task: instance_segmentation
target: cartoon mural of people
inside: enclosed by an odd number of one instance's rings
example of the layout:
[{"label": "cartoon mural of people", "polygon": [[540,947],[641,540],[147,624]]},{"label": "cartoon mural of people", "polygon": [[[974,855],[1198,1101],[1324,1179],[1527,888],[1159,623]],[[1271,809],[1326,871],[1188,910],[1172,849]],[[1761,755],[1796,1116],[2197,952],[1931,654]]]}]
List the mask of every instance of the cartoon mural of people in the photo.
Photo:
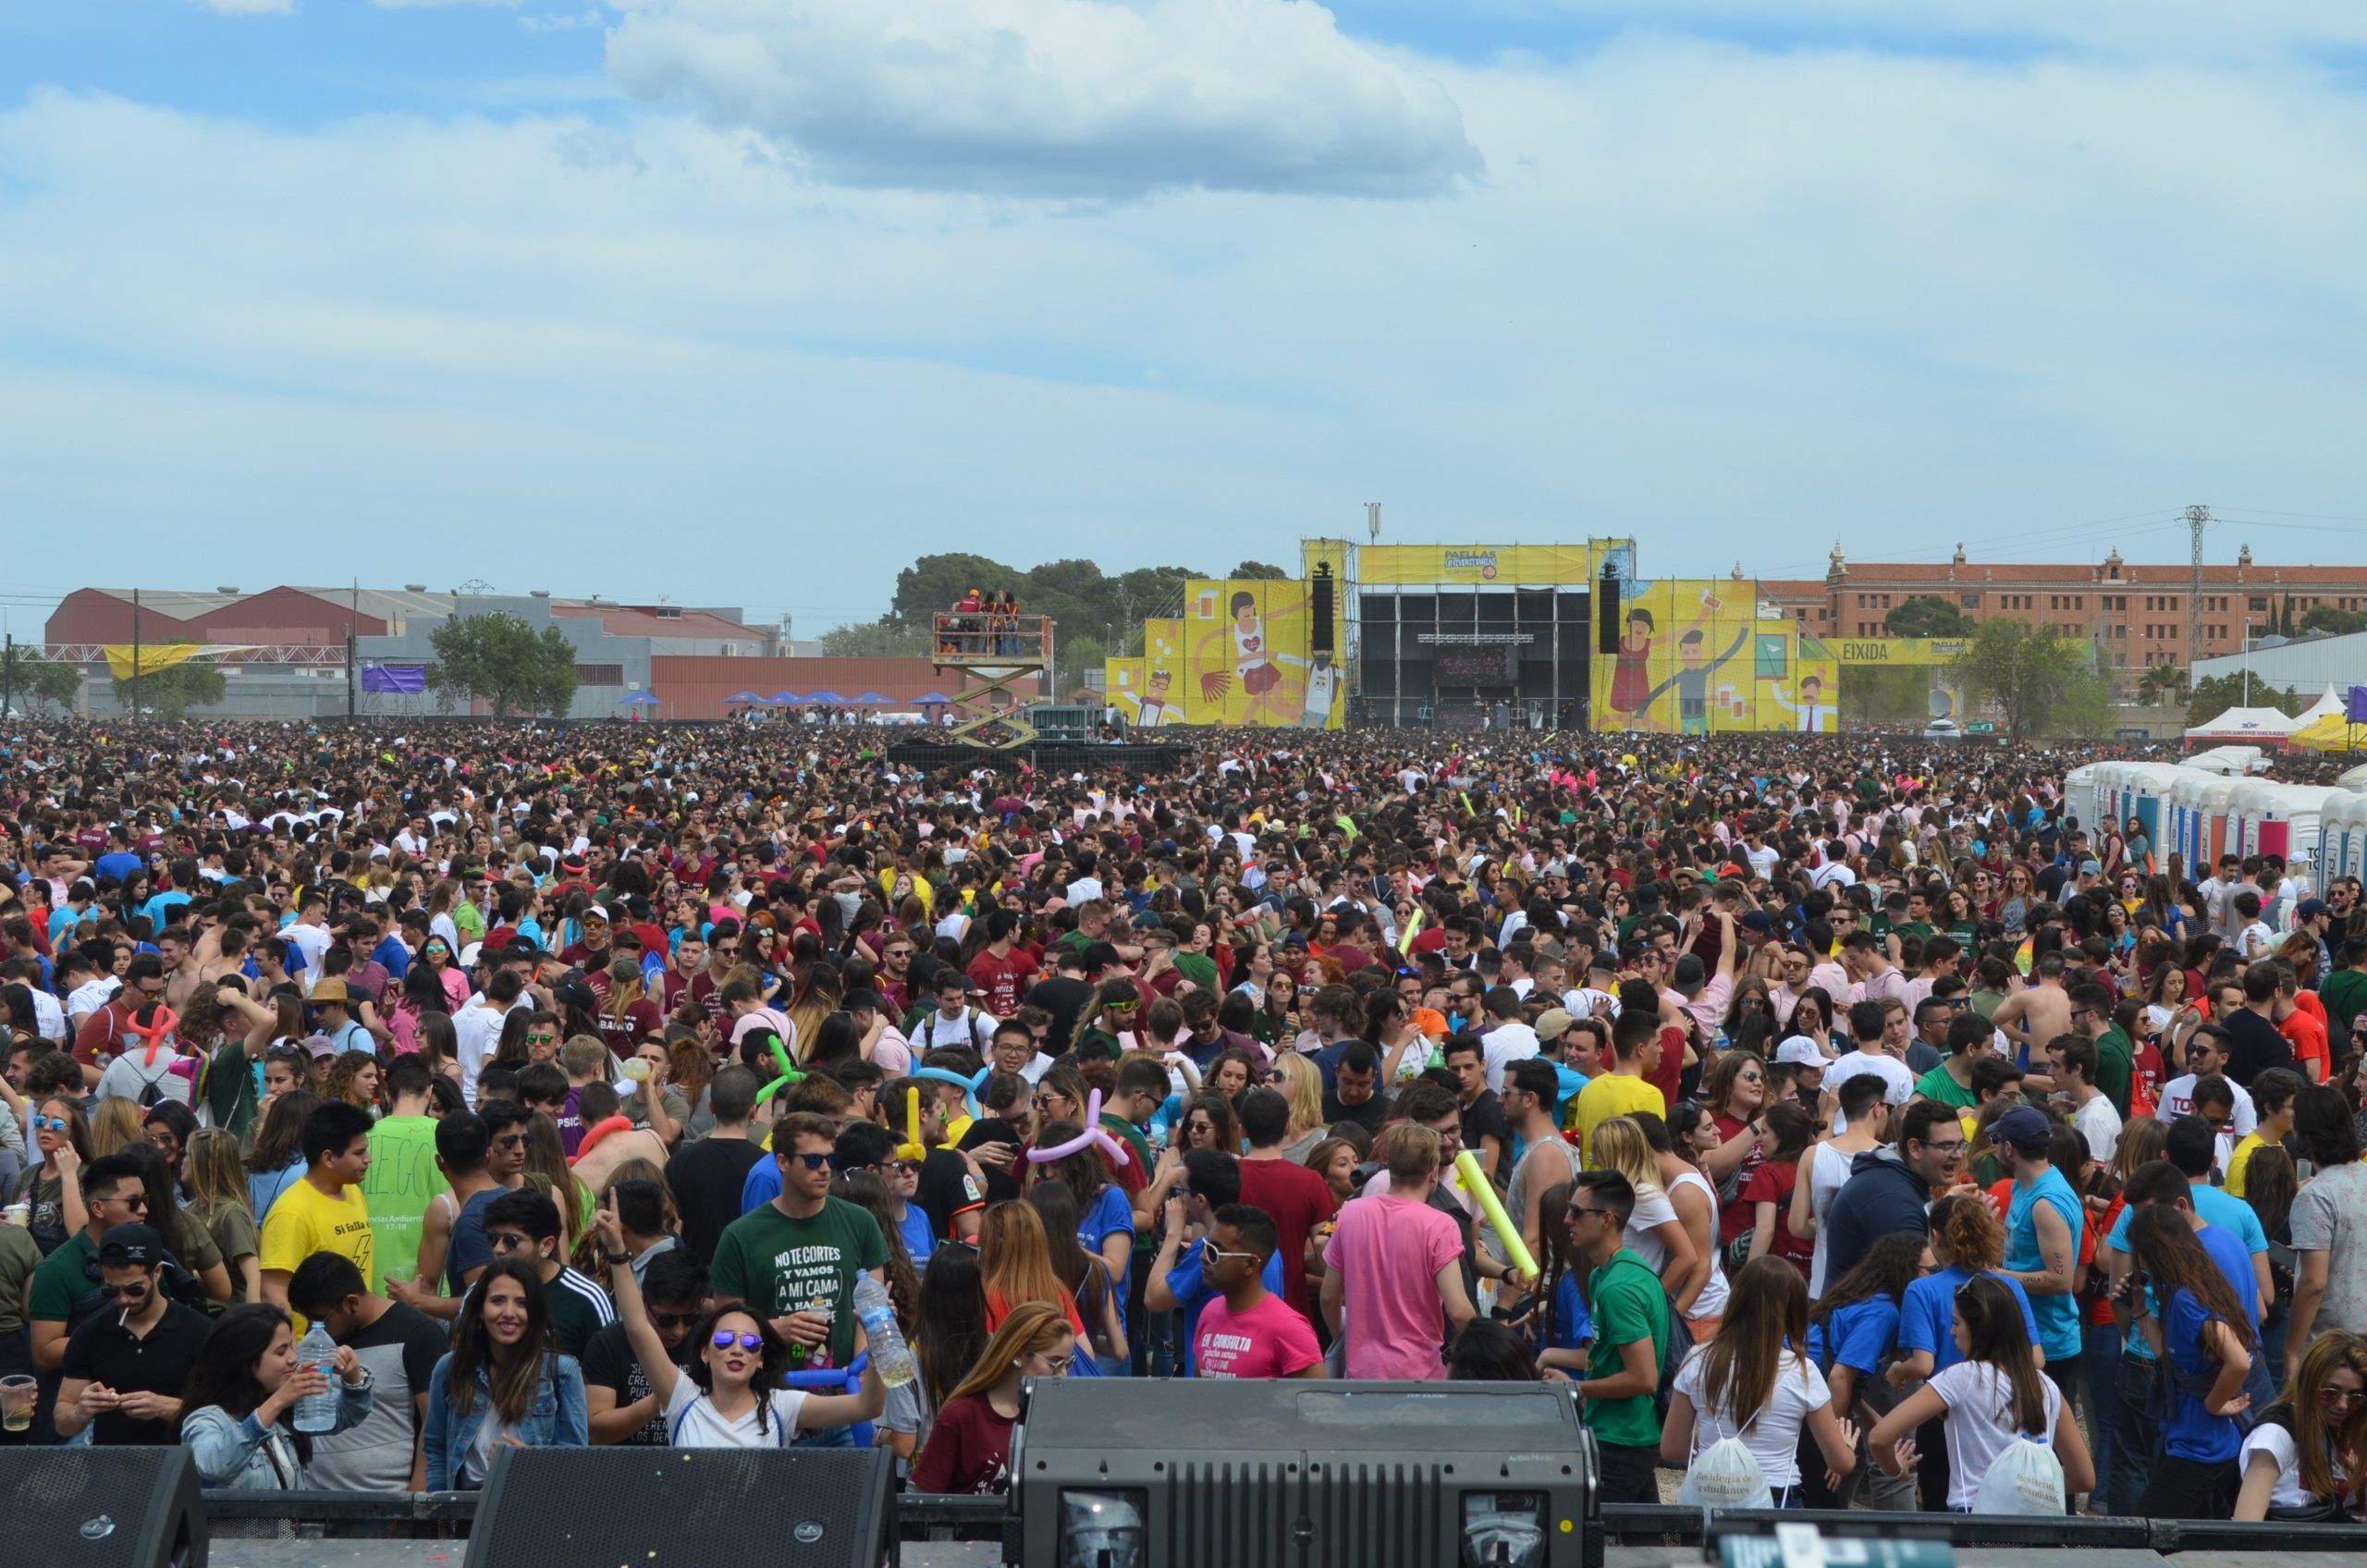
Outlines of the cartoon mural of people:
[{"label": "cartoon mural of people", "polygon": [[1837,729],[1837,707],[1826,704],[1822,677],[1813,673],[1804,673],[1799,680],[1799,696],[1797,704],[1787,699],[1784,682],[1775,682],[1772,688],[1771,698],[1778,706],[1796,716],[1798,721],[1797,727],[1800,731],[1823,732]]},{"label": "cartoon mural of people", "polygon": [[1626,616],[1627,632],[1619,642],[1614,673],[1608,698],[1608,705],[1613,712],[1640,720],[1650,687],[1647,668],[1655,624],[1650,611],[1639,606],[1631,606]]},{"label": "cartoon mural of people", "polygon": [[[1193,650],[1192,663],[1205,667],[1214,647],[1230,632],[1233,645],[1232,669],[1207,669],[1200,678],[1202,698],[1211,704],[1222,702],[1233,679],[1238,678],[1247,701],[1238,723],[1250,726],[1293,727],[1297,723],[1305,697],[1302,686],[1284,673],[1280,657],[1269,646],[1256,594],[1240,589],[1227,602],[1233,624],[1208,632]],[[1286,614],[1304,607],[1305,601],[1274,613]]]},{"label": "cartoon mural of people", "polygon": [[1155,669],[1147,674],[1135,721],[1137,728],[1156,728],[1183,722],[1182,715],[1169,706],[1166,699],[1171,686],[1171,670]]},{"label": "cartoon mural of people", "polygon": [[1342,673],[1332,663],[1332,655],[1326,650],[1313,655],[1307,677],[1305,705],[1300,719],[1301,729],[1322,729],[1329,726],[1337,697]]},{"label": "cartoon mural of people", "polygon": [[1709,668],[1704,665],[1705,635],[1698,624],[1686,630],[1678,640],[1679,667],[1674,678],[1678,694],[1680,732],[1692,735],[1708,735],[1710,727],[1708,701]]}]

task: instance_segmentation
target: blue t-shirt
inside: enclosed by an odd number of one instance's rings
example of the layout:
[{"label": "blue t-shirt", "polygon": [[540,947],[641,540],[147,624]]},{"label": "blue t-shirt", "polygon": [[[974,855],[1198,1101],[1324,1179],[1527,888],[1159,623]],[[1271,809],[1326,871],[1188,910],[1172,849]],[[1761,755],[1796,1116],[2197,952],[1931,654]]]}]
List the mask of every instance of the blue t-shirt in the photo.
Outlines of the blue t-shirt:
[{"label": "blue t-shirt", "polygon": [[[2259,1322],[2258,1279],[2250,1256],[2268,1251],[2264,1230],[2250,1205],[2209,1185],[2190,1185],[2189,1191],[2196,1213],[2204,1221],[2196,1237],[2227,1278],[2256,1329]],[[2131,1324],[2126,1329],[2125,1353],[2148,1361],[2155,1358],[2147,1338]],[[2103,1245],[2127,1254],[2128,1226],[2133,1211],[2124,1207]],[[2163,1314],[2157,1292],[2148,1294],[2157,1317]]]},{"label": "blue t-shirt", "polygon": [[[1899,1313],[1897,1348],[1906,1353],[1931,1351],[1935,1373],[1964,1359],[1955,1342],[1952,1330],[1956,1292],[1977,1276],[1970,1271],[1955,1265],[1909,1283]],[[2005,1282],[2021,1307],[2031,1341],[2036,1343],[2040,1336],[2029,1298],[2020,1282],[2002,1274],[1988,1275]]]},{"label": "blue t-shirt", "polygon": [[[2055,1210],[2067,1226],[2075,1268],[2084,1219],[2079,1198],[2060,1172],[2050,1169],[2039,1180],[2027,1186],[2017,1183],[2009,1205],[2005,1268],[2017,1271],[2038,1272],[2044,1267],[2037,1235],[2035,1209],[2042,1202]],[[2039,1341],[2050,1362],[2073,1358],[2080,1354],[2083,1342],[2077,1297],[2067,1292],[2031,1297],[2030,1305],[2038,1329]]]},{"label": "blue t-shirt", "polygon": [[1584,1298],[1581,1277],[1575,1271],[1564,1273],[1556,1288],[1546,1349],[1578,1350],[1590,1343],[1594,1337],[1589,1310]]},{"label": "blue t-shirt", "polygon": [[128,851],[109,852],[99,857],[92,866],[93,876],[100,878],[112,878],[119,885],[144,868],[144,862],[139,854]]},{"label": "blue t-shirt", "polygon": [[259,1229],[268,1216],[271,1207],[285,1191],[303,1175],[306,1166],[303,1158],[296,1158],[276,1171],[264,1173],[251,1173],[248,1178],[251,1212]]},{"label": "blue t-shirt", "polygon": [[154,895],[141,906],[141,914],[150,922],[151,936],[162,932],[171,922],[171,913],[191,902],[191,896],[186,891],[169,890]]},{"label": "blue t-shirt", "polygon": [[[898,1226],[915,1270],[925,1268],[938,1243],[928,1213],[918,1205],[908,1203],[899,1218]],[[774,1164],[778,1173],[778,1162],[768,1162]]]},{"label": "blue t-shirt", "polygon": [[404,978],[412,961],[411,950],[397,936],[388,935],[373,950],[370,958],[386,969],[392,979],[399,982]]},{"label": "blue t-shirt", "polygon": [[1835,1366],[1847,1366],[1862,1377],[1873,1374],[1898,1342],[1901,1316],[1900,1305],[1883,1294],[1840,1308],[1829,1317],[1833,1348],[1828,1361],[1826,1347],[1826,1322],[1812,1323],[1808,1335],[1809,1356],[1827,1374]]},{"label": "blue t-shirt", "polygon": [[[2174,1391],[2172,1409],[2161,1425],[2165,1452],[2173,1456],[2205,1464],[2230,1464],[2237,1456],[2242,1438],[2234,1418],[2211,1415],[2202,1398],[2179,1388]],[[2219,1359],[2201,1344],[2201,1335],[2213,1317],[2187,1290],[2175,1291],[2161,1321],[2165,1345],[2177,1370],[2187,1377],[2215,1375]]]},{"label": "blue t-shirt", "polygon": [[[1205,1286],[1201,1262],[1206,1239],[1195,1240],[1181,1256],[1176,1266],[1166,1275],[1167,1285],[1175,1296],[1184,1317],[1182,1355],[1186,1376],[1194,1372],[1193,1354],[1197,1320],[1208,1303],[1218,1298],[1218,1292]],[[1280,1253],[1269,1256],[1261,1274],[1265,1288],[1277,1298],[1282,1298],[1283,1280]]]},{"label": "blue t-shirt", "polygon": [[[1087,1251],[1098,1256],[1103,1256],[1103,1242],[1112,1231],[1123,1231],[1131,1238],[1136,1233],[1132,1206],[1124,1192],[1115,1183],[1105,1186],[1090,1208],[1081,1218],[1078,1229],[1079,1241]],[[1132,1329],[1125,1320],[1125,1291],[1120,1290],[1115,1294],[1122,1325]]]},{"label": "blue t-shirt", "polygon": [[[2204,1184],[2189,1184],[2189,1196],[2194,1211],[2207,1225],[2233,1231],[2250,1254],[2265,1254],[2269,1244],[2263,1227],[2249,1204],[2219,1188]],[[2104,1244],[2121,1252],[2128,1251],[2127,1236],[2133,1211],[2124,1207]]]},{"label": "blue t-shirt", "polygon": [[457,1297],[465,1292],[465,1276],[494,1262],[496,1256],[484,1233],[484,1213],[495,1199],[506,1194],[507,1189],[497,1186],[475,1194],[463,1206],[454,1219],[446,1259],[446,1278],[448,1294]]},{"label": "blue t-shirt", "polygon": [[741,1201],[742,1215],[753,1212],[777,1196],[782,1191],[782,1179],[778,1159],[768,1157],[758,1160],[751,1166],[744,1180]]}]

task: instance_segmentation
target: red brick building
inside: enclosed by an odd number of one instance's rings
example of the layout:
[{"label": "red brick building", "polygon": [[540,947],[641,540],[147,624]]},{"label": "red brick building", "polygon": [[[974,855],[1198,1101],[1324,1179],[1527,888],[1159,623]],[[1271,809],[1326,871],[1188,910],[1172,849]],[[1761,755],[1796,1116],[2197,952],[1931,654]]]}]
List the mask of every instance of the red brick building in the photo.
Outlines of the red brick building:
[{"label": "red brick building", "polygon": [[[2125,690],[2144,670],[2159,664],[2188,665],[2189,604],[2194,595],[2190,563],[2131,564],[2116,550],[2098,564],[1989,563],[1972,559],[1960,543],[1947,563],[1852,563],[1836,542],[1822,580],[1760,580],[1761,596],[1791,613],[1812,634],[1834,637],[1883,637],[1890,612],[1916,596],[1940,597],[1975,623],[2007,615],[2072,636],[2096,639],[2110,649]],[[2241,652],[2245,637],[2273,633],[2288,607],[2294,622],[2318,605],[2367,612],[2367,566],[2261,566],[2245,545],[2234,565],[2205,565],[2202,575],[2201,650],[2204,658]]]}]

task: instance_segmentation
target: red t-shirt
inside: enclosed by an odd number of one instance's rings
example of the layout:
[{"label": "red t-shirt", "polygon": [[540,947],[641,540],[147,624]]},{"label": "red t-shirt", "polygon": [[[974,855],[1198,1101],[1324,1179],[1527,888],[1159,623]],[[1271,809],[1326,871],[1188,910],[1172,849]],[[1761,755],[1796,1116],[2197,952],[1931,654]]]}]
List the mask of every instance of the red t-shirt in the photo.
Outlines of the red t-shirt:
[{"label": "red t-shirt", "polygon": [[662,1030],[663,1016],[656,1003],[644,997],[626,1005],[621,1013],[601,1011],[595,1021],[600,1036],[610,1051],[620,1060],[632,1057],[642,1039]]},{"label": "red t-shirt", "polygon": [[[2297,1010],[2277,1024],[2278,1031],[2293,1047],[2296,1069],[2306,1081],[2323,1083],[2327,1081],[2330,1068],[2328,1036],[2325,1023],[2297,1005]],[[2312,1077],[2307,1065],[2313,1060],[2318,1064],[2318,1072]]]},{"label": "red t-shirt", "polygon": [[999,1020],[1009,1019],[1020,1004],[1020,997],[1039,968],[1034,960],[1015,949],[1006,956],[999,957],[989,949],[981,950],[970,962],[965,974],[984,993],[983,1009]]},{"label": "red t-shirt", "polygon": [[[1753,1222],[1754,1215],[1749,1202],[1738,1201],[1723,1206],[1720,1220],[1720,1240],[1722,1246],[1733,1243]],[[1737,1169],[1738,1193],[1747,1188],[1764,1166],[1764,1154],[1754,1147]],[[1730,1140],[1746,1131],[1748,1122],[1722,1112],[1712,1112],[1712,1120],[1722,1140]],[[1787,1199],[1789,1188],[1787,1183],[1785,1190]]]},{"label": "red t-shirt", "polygon": [[1665,1105],[1675,1106],[1680,1099],[1679,1084],[1684,1069],[1684,1052],[1686,1037],[1685,1030],[1674,1025],[1663,1025],[1661,1031],[1662,1056],[1659,1069],[1646,1079],[1662,1091]]},{"label": "red t-shirt", "polygon": [[1264,1210],[1275,1223],[1286,1301],[1303,1312],[1308,1309],[1304,1256],[1305,1245],[1315,1226],[1337,1213],[1338,1202],[1325,1179],[1306,1167],[1286,1159],[1246,1158],[1239,1162],[1241,1203]]},{"label": "red t-shirt", "polygon": [[1010,1449],[1016,1420],[995,1412],[986,1397],[967,1396],[950,1400],[938,1411],[927,1440],[914,1463],[910,1479],[914,1491],[996,1496],[1008,1490]]},{"label": "red t-shirt", "polygon": [[1806,1276],[1810,1270],[1814,1251],[1813,1239],[1804,1241],[1791,1233],[1788,1225],[1788,1210],[1797,1178],[1797,1163],[1768,1162],[1760,1165],[1743,1185],[1736,1203],[1726,1206],[1727,1214],[1741,1213],[1747,1224],[1755,1221],[1758,1204],[1772,1203],[1776,1206],[1775,1234],[1770,1239],[1769,1253],[1795,1265]]},{"label": "red t-shirt", "polygon": [[1235,1314],[1221,1298],[1211,1300],[1201,1311],[1194,1339],[1195,1375],[1201,1378],[1267,1378],[1288,1377],[1322,1360],[1314,1331],[1305,1317],[1278,1296],[1269,1293],[1253,1307]]}]

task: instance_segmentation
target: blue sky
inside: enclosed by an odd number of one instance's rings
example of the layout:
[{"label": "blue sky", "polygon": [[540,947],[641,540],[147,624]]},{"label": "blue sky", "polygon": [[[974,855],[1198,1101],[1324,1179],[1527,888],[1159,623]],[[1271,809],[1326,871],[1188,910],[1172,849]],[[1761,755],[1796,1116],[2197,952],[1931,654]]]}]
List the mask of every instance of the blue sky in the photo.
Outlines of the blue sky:
[{"label": "blue sky", "polygon": [[1384,500],[1391,538],[1490,542],[1636,533],[1650,572],[1813,573],[1836,538],[1854,555],[2182,558],[2177,507],[2214,504],[2214,558],[2367,560],[2358,441],[2367,206],[2366,15],[2314,0],[2069,6],[2030,0],[596,0],[383,5],[355,0],[14,0],[0,8],[0,512],[36,541],[3,595],[17,617],[85,581],[168,586],[350,577],[735,602],[813,630],[884,608],[898,567],[926,550],[1222,567],[1362,525],[1362,501]]}]

